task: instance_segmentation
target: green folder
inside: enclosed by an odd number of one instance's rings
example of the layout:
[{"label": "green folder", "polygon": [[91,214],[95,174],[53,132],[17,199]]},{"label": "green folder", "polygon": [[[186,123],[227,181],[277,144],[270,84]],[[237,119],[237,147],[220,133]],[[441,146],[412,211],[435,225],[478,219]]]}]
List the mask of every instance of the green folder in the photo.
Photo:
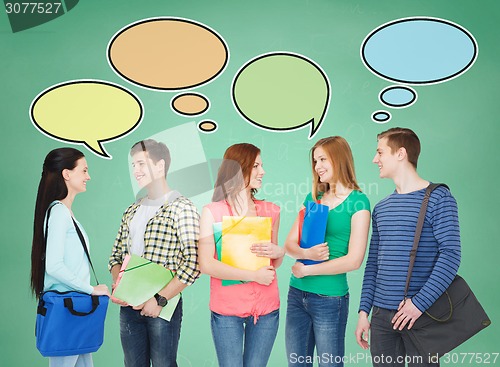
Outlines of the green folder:
[{"label": "green folder", "polygon": [[[158,264],[152,262],[137,255],[126,255],[122,265],[115,289],[112,296],[126,302],[130,305],[135,306],[142,304],[148,300],[162,289],[173,279],[174,275],[170,270]],[[162,310],[159,316],[169,322],[182,295],[179,294],[167,301],[169,302]]]},{"label": "green folder", "polygon": [[[217,222],[213,224],[214,239],[216,248],[217,255],[217,259],[220,260],[222,255],[222,222]],[[245,281],[237,280],[222,280],[222,284],[223,286],[227,286],[246,283]]]}]

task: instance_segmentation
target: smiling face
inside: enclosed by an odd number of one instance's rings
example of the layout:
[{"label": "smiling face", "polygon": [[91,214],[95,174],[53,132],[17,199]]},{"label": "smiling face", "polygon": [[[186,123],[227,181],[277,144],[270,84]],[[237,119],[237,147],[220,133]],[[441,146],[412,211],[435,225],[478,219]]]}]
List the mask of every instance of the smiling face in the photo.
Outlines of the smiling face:
[{"label": "smiling face", "polygon": [[396,171],[398,160],[398,153],[397,151],[393,153],[391,148],[387,144],[387,138],[382,138],[378,140],[377,151],[374,158],[372,162],[378,165],[380,178],[393,178]]},{"label": "smiling face", "polygon": [[260,154],[258,154],[256,158],[250,174],[249,183],[248,187],[250,188],[248,189],[257,189],[261,188],[262,184],[262,179],[265,173],[264,168],[263,170],[263,165]]},{"label": "smiling face", "polygon": [[313,155],[314,169],[319,178],[320,182],[325,183],[333,183],[334,177],[333,165],[324,149],[320,146],[314,149]]},{"label": "smiling face", "polygon": [[132,156],[132,162],[133,172],[134,176],[137,181],[140,188],[146,187],[155,180],[161,179],[165,177],[164,162],[163,160],[160,160],[155,164],[152,159],[148,156],[147,152],[139,151]]},{"label": "smiling face", "polygon": [[88,166],[85,158],[81,158],[76,161],[76,166],[71,170],[67,169],[63,170],[63,176],[65,180],[68,189],[68,193],[75,194],[86,191],[86,182],[91,179],[88,172]]}]

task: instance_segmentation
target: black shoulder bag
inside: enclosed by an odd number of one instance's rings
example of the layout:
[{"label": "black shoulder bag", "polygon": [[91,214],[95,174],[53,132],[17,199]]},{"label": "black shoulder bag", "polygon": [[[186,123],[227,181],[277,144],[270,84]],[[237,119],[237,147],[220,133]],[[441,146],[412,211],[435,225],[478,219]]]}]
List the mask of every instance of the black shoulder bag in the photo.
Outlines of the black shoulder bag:
[{"label": "black shoulder bag", "polygon": [[[492,323],[483,308],[466,282],[461,276],[457,275],[446,291],[436,300],[434,304],[417,319],[411,329],[407,330],[410,338],[417,348],[422,357],[428,358],[430,362],[436,363],[440,357],[452,350]],[[405,290],[405,300],[407,295],[418,246],[429,199],[432,191],[441,185],[448,188],[447,184],[429,184],[425,193],[418,219],[414,241],[410,256],[410,261]]]}]

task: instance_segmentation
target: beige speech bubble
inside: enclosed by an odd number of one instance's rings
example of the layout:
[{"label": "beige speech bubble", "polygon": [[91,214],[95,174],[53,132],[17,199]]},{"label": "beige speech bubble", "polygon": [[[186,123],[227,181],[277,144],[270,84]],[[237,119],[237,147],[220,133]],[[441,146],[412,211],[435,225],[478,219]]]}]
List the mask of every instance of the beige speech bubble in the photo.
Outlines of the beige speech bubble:
[{"label": "beige speech bubble", "polygon": [[112,68],[122,77],[128,81],[143,87],[164,90],[178,90],[194,87],[211,81],[221,73],[227,64],[229,56],[228,49],[224,40],[216,32],[204,25],[190,20],[178,18],[153,18],[142,20],[128,25],[115,34],[108,45],[108,60]]},{"label": "beige speech bubble", "polygon": [[198,128],[201,132],[208,133],[212,133],[216,131],[218,127],[216,123],[214,121],[208,120],[204,120],[198,124]]},{"label": "beige speech bubble", "polygon": [[180,94],[173,98],[171,102],[172,109],[176,112],[183,115],[193,116],[202,114],[206,112],[209,107],[209,103],[208,99],[204,96],[200,94],[194,93],[183,93],[185,94]]},{"label": "beige speech bubble", "polygon": [[95,80],[76,80],[62,83],[51,87],[40,93],[33,101],[30,110],[31,119],[36,128],[51,138],[71,143],[83,144],[94,153],[103,158],[112,158],[103,148],[102,143],[120,138],[131,132],[140,124],[143,114],[143,108],[139,99],[131,92],[120,86],[108,82]]}]

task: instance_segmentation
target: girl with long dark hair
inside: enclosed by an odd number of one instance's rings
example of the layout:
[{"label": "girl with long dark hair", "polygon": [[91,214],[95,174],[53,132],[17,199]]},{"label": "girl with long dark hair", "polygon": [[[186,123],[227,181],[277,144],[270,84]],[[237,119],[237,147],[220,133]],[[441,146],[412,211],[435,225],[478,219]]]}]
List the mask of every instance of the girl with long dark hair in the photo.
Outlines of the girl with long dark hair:
[{"label": "girl with long dark hair", "polygon": [[[51,151],[46,157],[43,165],[42,176],[39,184],[35,208],[31,263],[31,288],[37,299],[45,291],[54,290],[62,292],[67,291],[77,291],[95,295],[110,295],[107,286],[102,284],[95,286],[90,285],[90,278],[89,263],[73,223],[72,204],[77,194],[86,191],[86,183],[90,179],[87,163],[82,152],[72,148],[60,148]],[[91,354],[59,357],[49,357],[49,367],[93,367]],[[88,238],[82,225],[76,222],[83,235],[88,244]],[[45,234],[45,223],[49,208],[48,232]]]}]

